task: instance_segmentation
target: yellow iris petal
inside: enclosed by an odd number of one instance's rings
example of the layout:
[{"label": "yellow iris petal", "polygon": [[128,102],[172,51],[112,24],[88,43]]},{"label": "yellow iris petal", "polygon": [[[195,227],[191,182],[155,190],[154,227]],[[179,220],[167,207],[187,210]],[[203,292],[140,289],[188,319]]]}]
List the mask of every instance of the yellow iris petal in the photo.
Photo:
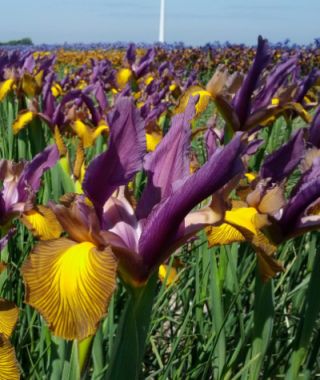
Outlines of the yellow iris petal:
[{"label": "yellow iris petal", "polygon": [[199,86],[190,86],[181,98],[178,106],[174,113],[178,113],[177,114],[184,112],[188,104],[190,97],[195,96],[199,96],[199,99],[196,105],[196,115],[197,115],[203,112],[207,107],[211,98],[212,98],[210,93]]},{"label": "yellow iris petal", "polygon": [[9,340],[0,335],[0,380],[18,380],[20,377],[19,371],[17,363],[14,349]]},{"label": "yellow iris petal", "polygon": [[155,150],[157,146],[160,142],[162,139],[162,138],[161,134],[152,132],[154,133],[146,133],[146,143],[147,151],[149,151],[150,152]]},{"label": "yellow iris petal", "polygon": [[242,233],[239,231],[234,227],[226,223],[224,223],[217,227],[209,227],[206,229],[209,247],[213,247],[213,246],[229,244],[236,242],[242,242],[246,240]]},{"label": "yellow iris petal", "polygon": [[63,230],[62,226],[61,226],[52,210],[44,206],[40,205],[35,209],[31,210],[24,213],[22,219],[25,225],[31,230],[34,235],[42,240],[49,240],[59,238]]},{"label": "yellow iris petal", "polygon": [[109,126],[105,125],[99,125],[94,131],[90,130],[92,129],[80,120],[76,120],[73,124],[73,129],[74,129],[76,133],[82,141],[84,149],[85,148],[87,148],[93,145],[96,139],[103,131],[107,131]]},{"label": "yellow iris petal", "polygon": [[62,95],[63,92],[61,87],[60,84],[56,83],[51,87],[52,96],[57,97],[61,95]]},{"label": "yellow iris petal", "polygon": [[279,98],[272,98],[271,100],[271,104],[274,106],[278,106],[280,102]]},{"label": "yellow iris petal", "polygon": [[18,318],[19,310],[12,302],[0,298],[0,335],[2,335],[6,338],[9,338],[12,334],[14,328],[16,324]]},{"label": "yellow iris petal", "polygon": [[12,126],[13,130],[13,133],[16,134],[28,124],[32,121],[35,115],[30,111],[25,111],[21,113],[20,113],[15,121]]},{"label": "yellow iris petal", "polygon": [[37,88],[37,84],[34,78],[29,73],[25,73],[23,76],[22,81],[22,88],[25,94],[30,97],[34,97],[36,94]]},{"label": "yellow iris petal", "polygon": [[258,233],[257,228],[255,221],[256,217],[258,213],[256,209],[252,207],[240,207],[242,208],[233,209],[229,211],[226,211],[225,220],[227,223],[232,225],[235,227],[239,227],[243,230],[245,230],[250,232],[255,235]]},{"label": "yellow iris petal", "polygon": [[250,172],[246,173],[245,172],[245,176],[250,184],[252,182],[256,179],[256,176],[257,178],[256,174],[252,173],[248,173]]},{"label": "yellow iris petal", "polygon": [[116,75],[116,80],[119,88],[122,89],[125,87],[132,77],[132,71],[128,68],[123,68],[119,70]]},{"label": "yellow iris petal", "polygon": [[109,248],[102,251],[98,250],[95,245],[89,242],[76,243],[69,239],[63,238],[48,242],[40,242],[32,253],[23,267],[22,271],[27,290],[26,295],[26,302],[37,309],[43,316],[54,334],[68,340],[76,339],[80,340],[95,333],[99,321],[105,314],[109,300],[114,290],[117,265],[116,261]]},{"label": "yellow iris petal", "polygon": [[12,79],[8,79],[0,84],[0,100],[1,102],[4,98],[12,88],[14,83],[14,80]]},{"label": "yellow iris petal", "polygon": [[169,265],[162,264],[159,268],[158,274],[161,281],[162,282],[164,282],[166,278],[166,285],[169,286],[177,281],[178,277],[178,275],[177,270],[173,267],[167,266]]},{"label": "yellow iris petal", "polygon": [[154,77],[150,75],[145,79],[145,84],[148,85],[154,80]]}]

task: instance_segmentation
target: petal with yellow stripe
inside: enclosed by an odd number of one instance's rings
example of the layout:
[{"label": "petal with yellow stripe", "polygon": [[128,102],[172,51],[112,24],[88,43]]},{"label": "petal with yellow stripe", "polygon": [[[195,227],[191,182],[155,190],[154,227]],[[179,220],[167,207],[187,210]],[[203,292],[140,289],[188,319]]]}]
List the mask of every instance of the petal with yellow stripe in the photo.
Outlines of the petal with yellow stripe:
[{"label": "petal with yellow stripe", "polygon": [[161,281],[162,282],[164,282],[166,279],[166,285],[169,286],[175,283],[178,279],[178,274],[176,268],[168,266],[169,265],[162,264],[159,268],[158,274]]},{"label": "petal with yellow stripe", "polygon": [[10,92],[14,84],[14,80],[13,79],[9,79],[1,83],[0,84],[0,101],[2,101],[6,95]]},{"label": "petal with yellow stripe", "polygon": [[13,130],[13,133],[16,134],[21,130],[28,124],[32,121],[35,115],[33,112],[29,111],[24,111],[20,113],[15,121],[12,126]]},{"label": "petal with yellow stripe", "polygon": [[99,250],[95,245],[89,242],[76,243],[69,239],[62,238],[53,241],[41,242],[37,245],[22,268],[23,277],[26,285],[26,302],[39,311],[47,322],[54,335],[70,340],[76,339],[80,340],[95,333],[100,319],[105,315],[110,298],[115,288],[117,263],[110,249]]},{"label": "petal with yellow stripe", "polygon": [[36,206],[38,207],[24,213],[22,217],[22,221],[26,226],[34,235],[42,240],[48,240],[55,239],[59,238],[63,230],[62,226],[61,226],[52,210],[50,208],[40,205]]},{"label": "petal with yellow stripe", "polygon": [[20,376],[15,353],[14,349],[10,342],[0,334],[0,380],[19,380]]}]

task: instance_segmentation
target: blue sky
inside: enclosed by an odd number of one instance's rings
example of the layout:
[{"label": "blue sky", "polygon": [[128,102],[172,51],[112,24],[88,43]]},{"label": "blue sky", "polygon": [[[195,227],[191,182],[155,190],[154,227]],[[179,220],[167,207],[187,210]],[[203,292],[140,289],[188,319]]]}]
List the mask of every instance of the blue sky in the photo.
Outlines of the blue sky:
[{"label": "blue sky", "polygon": [[[17,0],[3,0],[1,6],[2,16],[0,26],[0,41],[25,37],[31,37],[35,43],[96,42],[131,41],[136,42],[155,42],[158,37],[158,27],[160,0]],[[257,36],[261,34],[272,42],[283,41],[287,38],[294,42],[301,43],[313,42],[313,38],[320,37],[319,19],[320,11],[320,0],[195,0],[166,0],[166,38],[167,42],[182,41],[188,44],[199,45],[207,42],[218,41],[223,42],[227,40],[234,42],[255,43]]]}]

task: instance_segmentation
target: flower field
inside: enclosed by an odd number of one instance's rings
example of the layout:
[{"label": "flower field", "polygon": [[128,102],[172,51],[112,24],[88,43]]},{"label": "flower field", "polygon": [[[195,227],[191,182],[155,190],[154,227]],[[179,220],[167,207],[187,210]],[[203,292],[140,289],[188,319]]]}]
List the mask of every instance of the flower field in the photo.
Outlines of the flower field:
[{"label": "flower field", "polygon": [[287,379],[316,379],[320,374],[320,254],[319,250],[320,208],[320,49],[318,43],[308,46],[271,45],[260,36],[256,47],[228,44],[191,48],[180,45],[40,47],[36,49],[0,49],[0,379],[124,379],[217,379],[224,380]]}]

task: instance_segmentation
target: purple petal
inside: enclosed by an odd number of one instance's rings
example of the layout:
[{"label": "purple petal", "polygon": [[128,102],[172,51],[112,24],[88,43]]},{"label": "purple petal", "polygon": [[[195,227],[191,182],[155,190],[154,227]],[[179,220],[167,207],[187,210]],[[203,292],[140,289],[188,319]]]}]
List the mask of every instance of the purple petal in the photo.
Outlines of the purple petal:
[{"label": "purple petal", "polygon": [[308,207],[317,200],[320,196],[320,177],[319,177],[301,187],[298,193],[292,198],[290,200],[284,210],[281,218],[279,222],[282,232],[283,236],[286,237],[294,234],[302,220]]},{"label": "purple petal", "polygon": [[39,190],[41,177],[45,171],[51,168],[55,165],[59,158],[59,152],[55,144],[48,147],[42,152],[36,155],[31,161],[27,163],[25,167],[17,185],[18,190],[19,194],[19,202],[26,201],[28,197],[28,193],[27,188],[28,188],[35,192]]},{"label": "purple petal", "polygon": [[0,252],[6,247],[10,239],[14,234],[16,231],[16,229],[15,228],[11,228],[6,235],[1,238],[0,241]]},{"label": "purple petal", "polygon": [[310,127],[309,130],[308,142],[312,144],[314,146],[318,148],[320,148],[320,108],[319,106],[314,116]]},{"label": "purple petal", "polygon": [[138,242],[141,232],[140,224],[135,215],[133,208],[125,197],[123,188],[120,188],[118,192],[115,196],[111,196],[104,204],[103,213],[102,228],[111,232],[120,237],[123,243],[122,246],[132,251],[137,252],[138,250]]},{"label": "purple petal", "polygon": [[198,98],[194,97],[190,100],[185,112],[175,116],[172,120],[172,125],[168,132],[158,146],[155,151],[149,154],[146,158],[144,165],[148,178],[148,182],[137,208],[137,214],[140,220],[145,218],[150,212],[154,205],[170,195],[172,191],[172,184],[177,181],[186,178],[190,173],[190,161],[189,157],[191,130],[190,123],[195,114],[195,104]]},{"label": "purple petal", "polygon": [[289,142],[273,153],[268,156],[265,160],[260,172],[262,178],[271,178],[273,182],[280,182],[292,173],[299,163],[303,157],[305,151],[303,138],[304,130],[300,129],[290,140]]},{"label": "purple petal", "polygon": [[147,219],[139,242],[139,253],[142,257],[147,267],[151,270],[161,263],[165,259],[175,243],[177,239],[181,238],[181,224],[188,213],[198,204],[221,188],[232,178],[244,170],[244,168],[240,157],[243,151],[243,146],[241,142],[241,135],[237,135],[225,148],[216,150],[207,163],[202,166],[196,173],[189,177],[179,189],[167,198],[158,206],[154,209]]},{"label": "purple petal", "polygon": [[247,118],[250,112],[251,96],[257,85],[261,74],[264,69],[268,63],[271,57],[268,47],[267,41],[260,36],[259,36],[256,56],[252,66],[250,69],[234,99],[233,104],[241,125],[244,125]]},{"label": "purple petal", "polygon": [[131,65],[135,62],[136,58],[136,55],[135,44],[131,43],[128,48],[126,54],[126,58],[127,62]]},{"label": "purple petal", "polygon": [[145,151],[145,135],[144,124],[139,114],[139,110],[137,110],[130,98],[119,97],[116,102],[115,109],[109,121],[111,131],[110,134],[110,144],[108,150],[97,157],[92,161],[87,170],[83,185],[84,192],[91,200],[94,203],[99,215],[101,215],[102,208],[105,202],[116,189],[116,188],[129,182],[134,176],[136,172],[142,168],[143,158]]},{"label": "purple petal", "polygon": [[271,100],[274,95],[280,86],[290,74],[297,66],[297,57],[292,57],[286,61],[277,65],[273,71],[269,74],[265,85],[257,96],[257,98],[252,108],[252,111],[269,106],[271,104]]}]

